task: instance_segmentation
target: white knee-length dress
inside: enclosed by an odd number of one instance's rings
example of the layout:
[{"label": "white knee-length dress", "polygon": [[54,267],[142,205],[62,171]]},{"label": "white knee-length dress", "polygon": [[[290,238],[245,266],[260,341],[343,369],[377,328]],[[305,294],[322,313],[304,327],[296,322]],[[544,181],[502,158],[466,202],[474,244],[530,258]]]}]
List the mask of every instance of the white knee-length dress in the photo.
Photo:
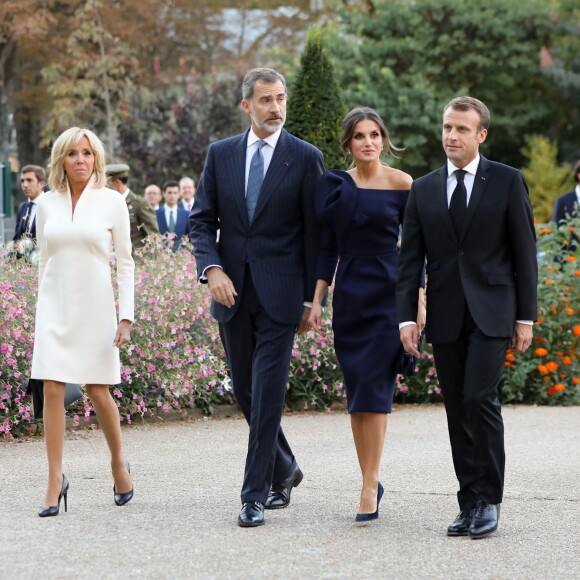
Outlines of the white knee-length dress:
[{"label": "white knee-length dress", "polygon": [[107,188],[95,188],[92,177],[77,203],[73,215],[71,193],[46,192],[39,202],[36,217],[37,239],[40,252],[38,297],[31,378],[85,384],[117,384],[121,382],[119,349],[112,346],[118,322],[112,281],[111,252],[114,247],[119,291],[119,319],[134,320],[134,264],[131,253],[130,226],[128,210],[122,195]]}]

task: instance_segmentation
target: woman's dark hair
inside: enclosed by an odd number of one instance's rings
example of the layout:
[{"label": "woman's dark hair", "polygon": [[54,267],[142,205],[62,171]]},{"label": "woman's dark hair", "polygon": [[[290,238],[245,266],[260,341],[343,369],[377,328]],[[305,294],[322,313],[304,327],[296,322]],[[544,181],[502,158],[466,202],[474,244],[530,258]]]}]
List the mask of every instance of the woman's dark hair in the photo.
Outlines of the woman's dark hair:
[{"label": "woman's dark hair", "polygon": [[350,154],[350,143],[354,135],[356,126],[360,121],[369,120],[375,122],[378,126],[382,135],[384,148],[382,154],[385,156],[394,155],[393,151],[402,151],[402,149],[394,146],[390,139],[388,130],[382,118],[373,108],[360,106],[351,110],[345,117],[343,122],[340,146],[342,153],[346,155]]}]

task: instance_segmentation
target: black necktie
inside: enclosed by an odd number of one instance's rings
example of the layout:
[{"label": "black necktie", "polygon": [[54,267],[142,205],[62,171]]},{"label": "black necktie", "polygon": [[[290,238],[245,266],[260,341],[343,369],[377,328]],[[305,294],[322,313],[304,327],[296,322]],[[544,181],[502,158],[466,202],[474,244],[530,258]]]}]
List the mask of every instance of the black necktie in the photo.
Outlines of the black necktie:
[{"label": "black necktie", "polygon": [[24,236],[28,235],[31,218],[33,204],[34,203],[29,201],[27,205],[26,213],[24,217],[24,221],[22,233]]},{"label": "black necktie", "polygon": [[457,184],[454,190],[450,201],[449,210],[452,221],[457,235],[460,236],[463,228],[466,213],[467,203],[467,193],[464,181],[466,170],[455,170],[454,173],[457,180]]}]

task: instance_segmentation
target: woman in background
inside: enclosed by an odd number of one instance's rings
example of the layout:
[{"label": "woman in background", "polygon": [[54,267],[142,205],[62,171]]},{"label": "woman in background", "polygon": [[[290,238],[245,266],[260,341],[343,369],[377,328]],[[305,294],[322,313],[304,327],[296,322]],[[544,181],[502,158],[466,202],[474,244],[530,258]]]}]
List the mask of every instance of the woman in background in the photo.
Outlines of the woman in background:
[{"label": "woman in background", "polygon": [[[44,429],[48,461],[48,484],[43,508],[39,512],[39,517],[58,516],[61,500],[64,496],[66,512],[69,482],[62,470],[65,423],[64,402],[65,382],[85,384],[110,450],[115,504],[124,506],[134,495],[128,464],[122,451],[119,411],[107,387],[121,382],[119,348],[129,341],[134,309],[134,264],[132,259],[128,210],[124,200],[117,192],[106,188],[105,151],[102,143],[91,130],[74,127],[59,135],[52,148],[49,183],[52,190],[44,194],[37,212],[37,239],[40,252],[39,283],[31,377],[44,381]],[[116,258],[119,293],[119,324],[115,305],[110,260],[113,246]]]},{"label": "woman in background", "polygon": [[[333,298],[333,325],[335,349],[344,377],[352,430],[363,480],[356,522],[378,519],[380,501],[384,490],[379,480],[380,463],[397,374],[397,365],[402,349],[396,315],[395,292],[398,263],[398,240],[412,177],[383,163],[380,157],[389,155],[394,148],[383,120],[374,110],[366,107],[357,107],[348,113],[343,122],[341,145],[343,153],[352,156],[353,163],[349,171],[329,170],[320,178],[315,199],[316,214],[321,223],[321,249],[317,271],[317,284],[309,322],[318,333],[322,334],[322,302],[328,287],[332,282],[338,260]],[[422,290],[418,297],[417,321],[420,329],[424,326],[425,314]]]}]

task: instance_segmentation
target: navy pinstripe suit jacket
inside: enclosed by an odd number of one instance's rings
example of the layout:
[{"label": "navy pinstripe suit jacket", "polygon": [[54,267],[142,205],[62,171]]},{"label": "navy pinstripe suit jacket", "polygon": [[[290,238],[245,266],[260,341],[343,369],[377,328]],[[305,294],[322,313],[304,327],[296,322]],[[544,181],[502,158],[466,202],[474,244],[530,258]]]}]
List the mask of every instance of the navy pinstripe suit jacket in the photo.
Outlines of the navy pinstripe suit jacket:
[{"label": "navy pinstripe suit jacket", "polygon": [[315,186],[324,169],[322,153],[312,145],[297,138],[282,130],[262,186],[252,223],[248,221],[245,199],[245,169],[248,132],[214,143],[210,146],[190,217],[190,238],[193,244],[199,277],[209,265],[219,265],[230,278],[238,294],[235,305],[229,309],[217,303],[212,302],[212,313],[218,322],[228,322],[235,313],[239,304],[246,269],[249,268],[255,288],[263,308],[272,319],[281,324],[299,324],[304,301],[311,301],[314,293],[318,235],[313,202]]}]

